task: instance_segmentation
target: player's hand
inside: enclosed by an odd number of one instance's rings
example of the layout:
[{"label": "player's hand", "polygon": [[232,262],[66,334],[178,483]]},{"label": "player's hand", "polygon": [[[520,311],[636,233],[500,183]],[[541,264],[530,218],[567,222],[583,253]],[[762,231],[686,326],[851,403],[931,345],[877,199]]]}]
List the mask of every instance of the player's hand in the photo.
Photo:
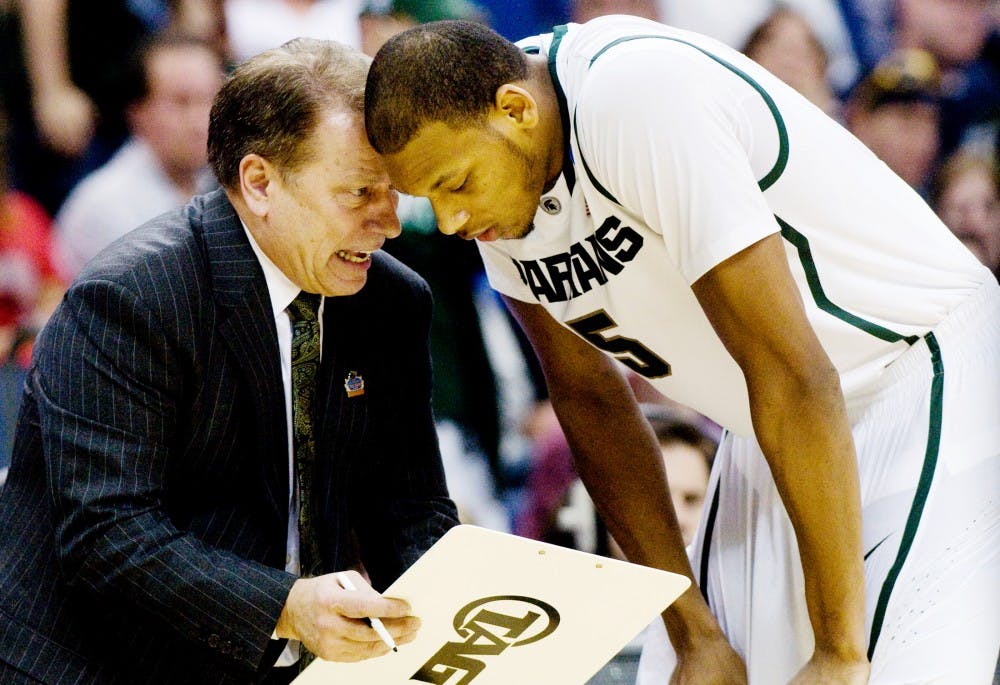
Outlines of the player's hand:
[{"label": "player's hand", "polygon": [[300,640],[313,655],[329,661],[359,661],[385,654],[390,649],[364,619],[368,617],[379,617],[398,645],[413,641],[420,624],[419,619],[410,615],[410,606],[405,600],[382,597],[356,572],[348,572],[358,591],[343,590],[334,574],[296,580],[290,592],[275,631],[278,637]]},{"label": "player's hand", "polygon": [[868,682],[870,666],[866,658],[862,657],[856,660],[848,660],[830,653],[817,650],[806,664],[789,683],[789,685],[864,685]]},{"label": "player's hand", "polygon": [[676,650],[677,662],[670,681],[670,685],[746,685],[747,681],[746,669],[742,659],[721,635],[716,638],[700,640],[697,646],[681,650]]}]

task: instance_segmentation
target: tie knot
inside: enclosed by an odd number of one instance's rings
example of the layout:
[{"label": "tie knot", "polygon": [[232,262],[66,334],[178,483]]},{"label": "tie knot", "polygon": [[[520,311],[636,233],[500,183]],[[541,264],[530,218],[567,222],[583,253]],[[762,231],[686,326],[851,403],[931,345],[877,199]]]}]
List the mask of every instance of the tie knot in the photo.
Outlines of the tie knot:
[{"label": "tie knot", "polygon": [[301,291],[297,297],[292,301],[288,308],[291,318],[295,321],[316,321],[318,316],[318,310],[321,299],[321,295]]}]

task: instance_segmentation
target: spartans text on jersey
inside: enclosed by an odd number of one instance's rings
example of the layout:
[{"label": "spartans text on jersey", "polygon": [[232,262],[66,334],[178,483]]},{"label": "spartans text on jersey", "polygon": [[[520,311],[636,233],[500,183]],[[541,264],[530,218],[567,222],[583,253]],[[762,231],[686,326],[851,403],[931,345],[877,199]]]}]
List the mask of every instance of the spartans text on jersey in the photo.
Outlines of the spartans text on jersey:
[{"label": "spartans text on jersey", "polygon": [[571,245],[569,251],[556,254],[537,260],[513,260],[522,281],[540,302],[543,296],[548,302],[567,301],[591,290],[595,284],[602,285],[625,268],[625,264],[633,260],[643,246],[643,237],[631,227],[621,225],[621,220],[612,216],[607,218],[593,234]]}]

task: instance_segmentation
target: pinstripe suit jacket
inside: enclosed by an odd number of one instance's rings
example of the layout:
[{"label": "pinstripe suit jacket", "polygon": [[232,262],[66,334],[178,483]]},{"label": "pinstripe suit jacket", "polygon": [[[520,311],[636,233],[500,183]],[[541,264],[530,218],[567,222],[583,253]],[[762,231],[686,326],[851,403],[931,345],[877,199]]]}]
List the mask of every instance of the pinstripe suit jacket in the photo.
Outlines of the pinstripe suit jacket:
[{"label": "pinstripe suit jacket", "polygon": [[[92,262],[74,284],[40,336],[21,411],[9,479],[0,497],[0,682],[18,681],[25,673],[45,683],[249,683],[266,673],[284,642],[269,640],[294,577],[284,572],[288,509],[287,432],[277,339],[265,279],[232,206],[221,191],[194,199],[186,208],[157,219],[120,240]],[[317,395],[317,492],[325,570],[341,569],[361,558],[377,587],[384,587],[457,521],[454,506],[447,497],[429,402],[430,370],[427,342],[431,297],[424,281],[389,256],[378,254],[360,294],[328,299],[324,315],[324,350]],[[364,378],[365,394],[348,398],[343,381],[351,370]]]}]

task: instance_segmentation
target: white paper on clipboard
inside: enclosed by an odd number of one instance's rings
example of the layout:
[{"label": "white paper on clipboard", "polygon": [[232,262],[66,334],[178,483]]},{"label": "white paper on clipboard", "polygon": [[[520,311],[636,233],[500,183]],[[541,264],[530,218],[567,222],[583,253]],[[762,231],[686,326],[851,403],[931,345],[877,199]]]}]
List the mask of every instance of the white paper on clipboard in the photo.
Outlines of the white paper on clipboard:
[{"label": "white paper on clipboard", "polygon": [[460,525],[450,530],[383,594],[406,599],[422,623],[417,639],[381,657],[351,664],[316,660],[294,681],[294,685],[399,685],[419,683],[442,685],[582,685],[689,586],[689,580],[683,576],[469,525]]}]

